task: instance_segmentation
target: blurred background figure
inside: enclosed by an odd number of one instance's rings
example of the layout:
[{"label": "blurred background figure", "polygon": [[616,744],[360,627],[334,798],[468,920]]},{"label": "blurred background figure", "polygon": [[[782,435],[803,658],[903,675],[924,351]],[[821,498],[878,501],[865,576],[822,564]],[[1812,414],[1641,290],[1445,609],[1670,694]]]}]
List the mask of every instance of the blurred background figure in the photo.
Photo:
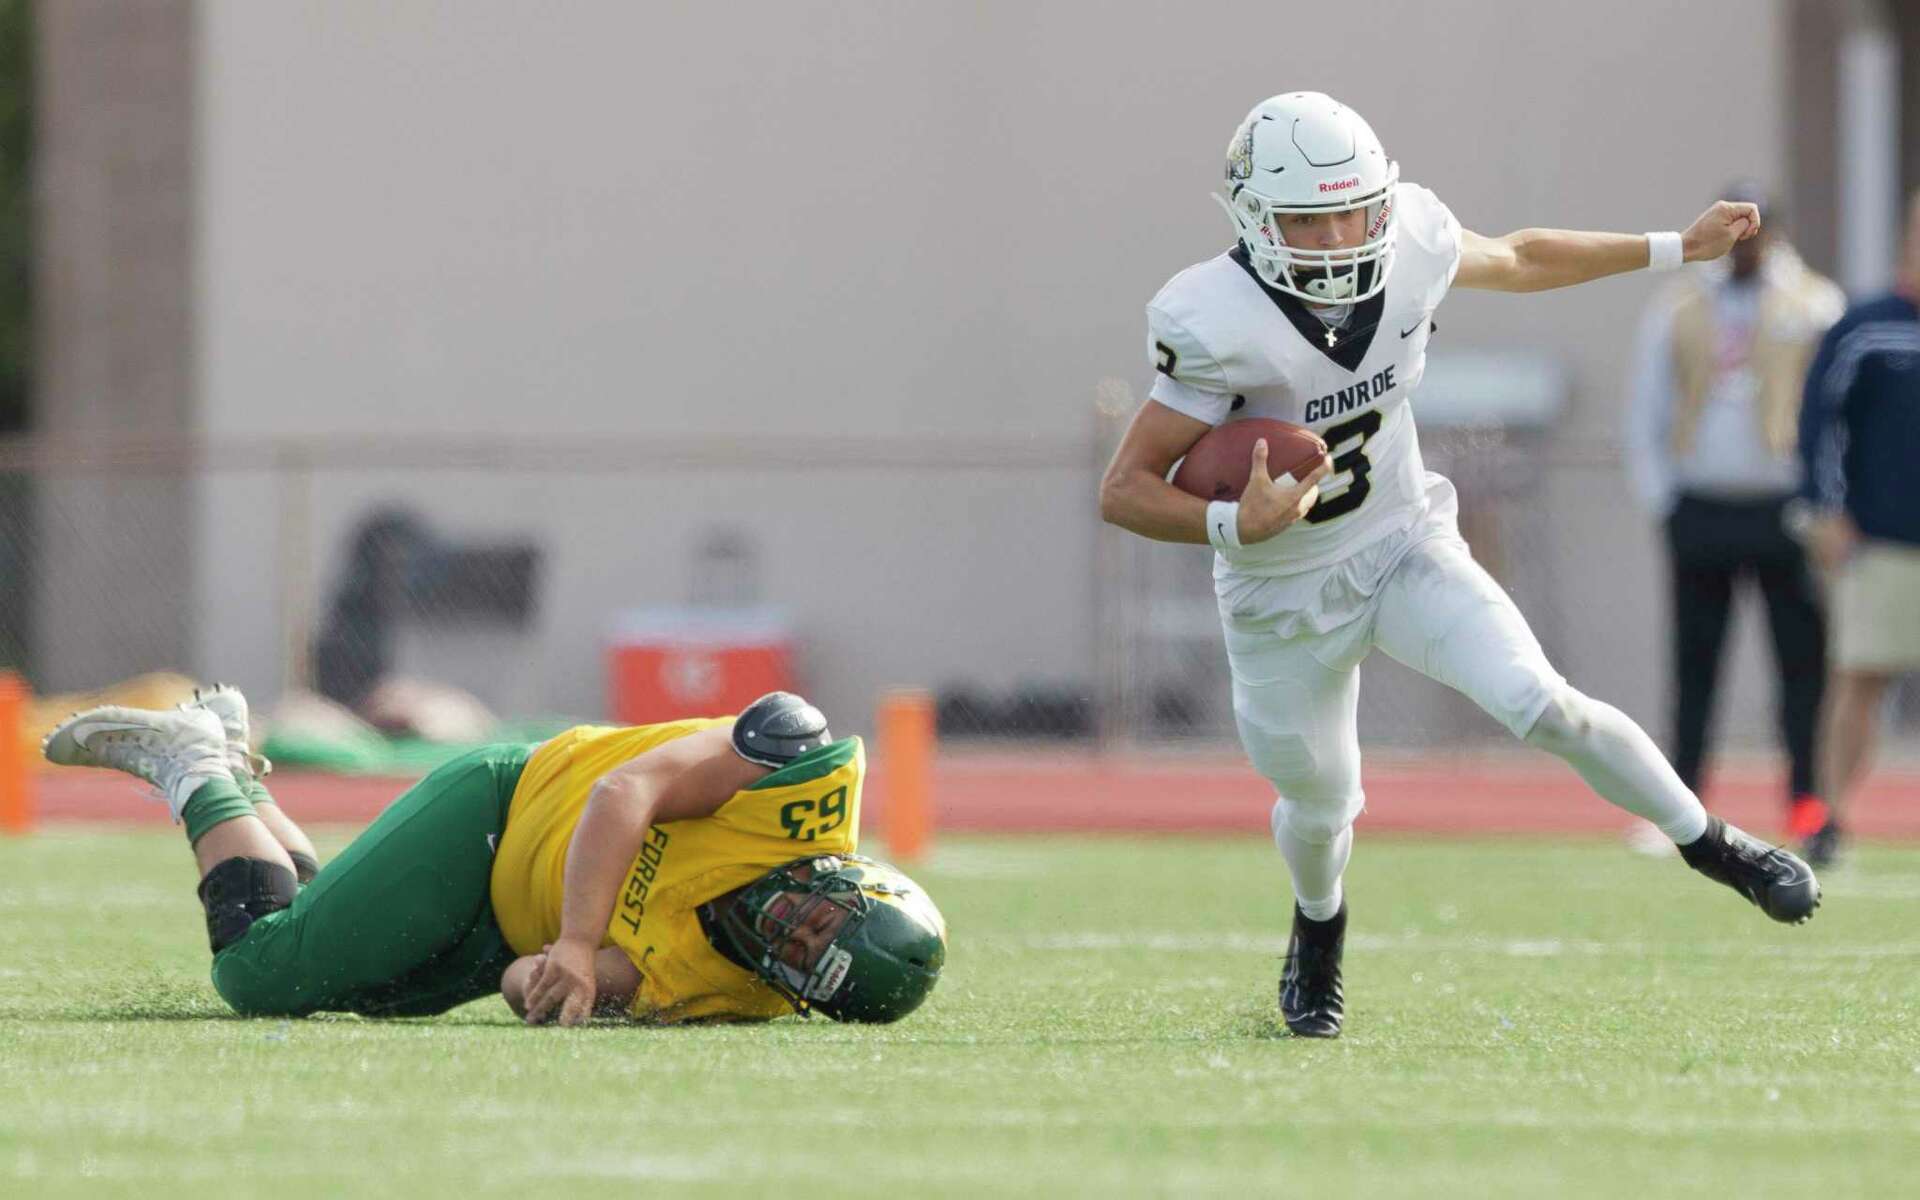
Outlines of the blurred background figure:
[{"label": "blurred background figure", "polygon": [[416,517],[400,512],[382,512],[364,520],[356,529],[324,623],[314,645],[311,672],[316,689],[325,697],[350,709],[359,707],[390,669],[392,653],[390,628],[394,615],[406,606],[408,563],[427,538]]},{"label": "blurred background figure", "polygon": [[1899,672],[1920,669],[1920,306],[1920,190],[1910,196],[1903,251],[1895,290],[1854,304],[1826,336],[1807,378],[1799,433],[1811,510],[1804,515],[1808,538],[1816,558],[1833,576],[1834,665],[1825,718],[1820,773],[1833,812],[1807,843],[1808,859],[1825,865],[1839,849],[1848,795],[1857,787],[1871,762],[1887,686]]},{"label": "blurred background figure", "polygon": [[[1676,770],[1689,789],[1702,793],[1716,692],[1736,589],[1752,584],[1764,599],[1776,664],[1779,734],[1790,761],[1788,830],[1803,839],[1822,826],[1827,812],[1815,789],[1815,734],[1825,672],[1823,607],[1802,546],[1788,531],[1783,517],[1801,482],[1795,440],[1806,368],[1820,339],[1845,306],[1840,287],[1807,267],[1780,234],[1781,209],[1759,186],[1743,181],[1722,190],[1725,197],[1760,204],[1764,232],[1736,246],[1726,259],[1691,270],[1653,301],[1642,320],[1628,405],[1627,466],[1642,506],[1664,526],[1670,572],[1673,720],[1670,752]],[[1635,826],[1629,841],[1651,852],[1668,852],[1671,843],[1656,830]]]},{"label": "blurred background figure", "polygon": [[533,620],[540,561],[538,548],[525,544],[469,545],[436,536],[416,513],[386,506],[367,515],[352,532],[324,622],[314,640],[310,671],[317,693],[387,734],[447,742],[477,741],[492,735],[499,720],[478,697],[451,683],[396,672],[395,644],[404,623],[428,622],[442,628],[484,623],[519,629]]}]

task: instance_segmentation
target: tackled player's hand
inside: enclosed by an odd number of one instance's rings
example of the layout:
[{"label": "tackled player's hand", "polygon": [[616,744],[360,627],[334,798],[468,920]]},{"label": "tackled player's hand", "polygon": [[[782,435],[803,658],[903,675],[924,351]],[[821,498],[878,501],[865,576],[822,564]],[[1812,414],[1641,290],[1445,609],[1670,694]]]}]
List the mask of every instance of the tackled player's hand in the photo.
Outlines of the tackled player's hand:
[{"label": "tackled player's hand", "polygon": [[1721,200],[1713,204],[1682,234],[1683,260],[1688,262],[1716,260],[1730,251],[1734,244],[1758,234],[1762,225],[1758,207],[1753,203]]},{"label": "tackled player's hand", "polygon": [[1331,471],[1331,458],[1324,452],[1303,478],[1296,481],[1288,473],[1273,479],[1268,472],[1268,442],[1263,437],[1253,445],[1249,478],[1239,502],[1238,533],[1242,545],[1269,540],[1304,516],[1317,502],[1319,495],[1318,482]]},{"label": "tackled player's hand", "polygon": [[529,1024],[541,1024],[552,1018],[565,1027],[583,1024],[591,1017],[596,997],[595,946],[565,939],[547,946],[528,986],[525,1021]]}]

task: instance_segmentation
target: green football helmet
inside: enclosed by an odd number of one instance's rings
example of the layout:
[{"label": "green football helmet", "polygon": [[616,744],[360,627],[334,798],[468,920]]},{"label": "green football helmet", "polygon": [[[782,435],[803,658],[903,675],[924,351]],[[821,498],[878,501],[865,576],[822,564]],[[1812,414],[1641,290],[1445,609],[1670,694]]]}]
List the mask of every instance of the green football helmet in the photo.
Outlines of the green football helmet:
[{"label": "green football helmet", "polygon": [[[946,953],[945,919],[920,887],[893,866],[855,855],[813,857],[785,864],[743,888],[721,912],[721,928],[739,956],[803,1015],[821,1012],[838,1021],[890,1024],[921,1005],[938,980]],[[780,951],[822,904],[845,909],[847,916],[810,968],[803,970],[785,962]],[[799,903],[777,903],[798,894]]]}]

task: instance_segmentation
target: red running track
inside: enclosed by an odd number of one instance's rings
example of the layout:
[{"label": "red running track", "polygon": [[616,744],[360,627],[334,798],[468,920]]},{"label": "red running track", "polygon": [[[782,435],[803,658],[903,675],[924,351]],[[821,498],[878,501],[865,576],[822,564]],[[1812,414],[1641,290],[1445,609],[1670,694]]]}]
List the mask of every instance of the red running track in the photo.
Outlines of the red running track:
[{"label": "red running track", "polygon": [[[1242,760],[1225,755],[1185,755],[963,752],[941,755],[935,767],[935,831],[1266,833],[1272,791]],[[1369,808],[1362,820],[1365,830],[1428,834],[1608,834],[1624,829],[1628,818],[1593,795],[1569,769],[1537,755],[1421,755],[1374,753],[1364,776]],[[43,771],[35,777],[38,816],[46,822],[162,822],[164,807],[143,797],[143,787],[108,771]],[[365,824],[412,780],[285,772],[271,777],[272,790],[290,814],[302,822]],[[1719,769],[1706,795],[1710,808],[1756,833],[1778,835],[1784,815],[1779,767],[1757,760],[1732,762]],[[1871,838],[1920,839],[1920,769],[1905,765],[1876,771],[1855,806],[1850,831]],[[866,794],[869,824],[884,831],[887,786],[884,762],[876,762]]]}]

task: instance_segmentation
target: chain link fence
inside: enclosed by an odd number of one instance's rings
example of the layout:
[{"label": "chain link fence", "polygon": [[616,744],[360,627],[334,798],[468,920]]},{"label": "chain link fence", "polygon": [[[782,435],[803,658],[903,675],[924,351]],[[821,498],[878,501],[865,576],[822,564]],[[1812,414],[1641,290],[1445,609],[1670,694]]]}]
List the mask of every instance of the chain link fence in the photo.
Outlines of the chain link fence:
[{"label": "chain link fence", "polygon": [[[904,684],[934,691],[941,734],[948,739],[1117,744],[1224,744],[1235,737],[1207,547],[1157,544],[1100,524],[1093,502],[1100,465],[1119,428],[1112,417],[1090,444],[985,441],[928,452],[905,440],[800,448],[739,441],[285,442],[54,447],[15,442],[0,459],[0,663],[22,668],[38,692],[90,690],[152,670],[235,680],[266,701],[311,692],[363,711],[382,679],[429,680],[504,717],[614,715],[610,661],[618,625],[630,615],[749,614],[790,641],[794,681],[862,729],[880,692]],[[1460,489],[1463,532],[1571,679],[1661,731],[1665,721],[1665,579],[1644,523],[1624,505],[1617,457],[1609,446],[1551,445],[1529,433],[1447,430],[1426,434],[1425,455]],[[1361,729],[1368,742],[1428,747],[1501,739],[1501,731],[1463,699],[1376,654],[1363,670]],[[1751,671],[1734,679],[1720,722],[1732,742],[1770,740],[1771,684]],[[1895,701],[1905,722],[1919,708],[1909,687]],[[669,668],[694,677],[713,665],[687,660]]]},{"label": "chain link fence", "polygon": [[[1030,736],[1091,736],[1089,593],[1094,463],[1086,440],[822,438],[527,438],[0,442],[0,665],[22,669],[37,693],[90,692],[153,670],[238,682],[269,708],[288,695],[317,696],[366,714],[384,680],[428,684],[505,717],[612,718],[620,708],[614,659],[628,630],[643,627],[725,638],[750,627],[779,641],[787,680],[860,730],[885,689],[916,685],[976,697],[960,728],[981,735],[1021,728]],[[673,655],[660,669],[693,692],[725,662],[700,648]],[[1008,712],[999,697],[1027,693],[1038,679],[1057,699]],[[723,711],[693,700],[685,711]]]}]

